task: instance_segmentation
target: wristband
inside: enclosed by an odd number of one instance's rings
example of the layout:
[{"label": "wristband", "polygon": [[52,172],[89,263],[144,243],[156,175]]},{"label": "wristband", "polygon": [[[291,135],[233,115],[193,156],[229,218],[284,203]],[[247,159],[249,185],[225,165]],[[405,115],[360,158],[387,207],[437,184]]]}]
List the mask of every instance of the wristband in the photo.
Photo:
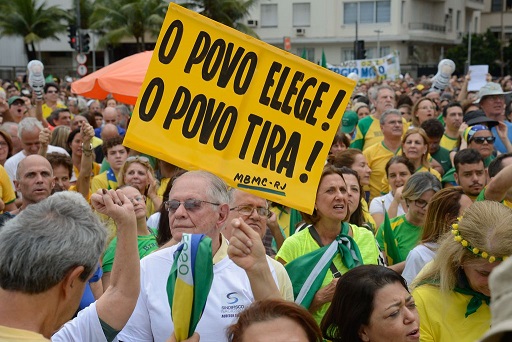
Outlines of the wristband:
[{"label": "wristband", "polygon": [[93,151],[93,147],[91,143],[89,143],[89,148],[86,148],[83,142],[82,144],[82,151],[85,152],[91,152]]}]

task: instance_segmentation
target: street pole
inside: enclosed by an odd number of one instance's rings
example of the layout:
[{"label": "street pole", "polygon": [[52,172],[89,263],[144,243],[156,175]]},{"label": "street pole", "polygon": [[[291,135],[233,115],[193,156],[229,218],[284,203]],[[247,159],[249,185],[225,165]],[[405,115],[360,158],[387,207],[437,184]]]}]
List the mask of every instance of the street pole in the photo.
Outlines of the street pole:
[{"label": "street pole", "polygon": [[381,57],[380,48],[380,34],[384,31],[380,30],[374,30],[375,33],[377,33],[377,58],[380,58]]},{"label": "street pole", "polygon": [[358,20],[356,20],[355,23],[355,36],[354,53],[354,59],[357,60],[359,59],[358,42]]},{"label": "street pole", "polygon": [[470,19],[468,31],[468,55],[467,59],[468,63],[466,73],[470,72],[469,71],[469,68],[471,64],[471,50],[472,34],[471,32],[472,20]]}]

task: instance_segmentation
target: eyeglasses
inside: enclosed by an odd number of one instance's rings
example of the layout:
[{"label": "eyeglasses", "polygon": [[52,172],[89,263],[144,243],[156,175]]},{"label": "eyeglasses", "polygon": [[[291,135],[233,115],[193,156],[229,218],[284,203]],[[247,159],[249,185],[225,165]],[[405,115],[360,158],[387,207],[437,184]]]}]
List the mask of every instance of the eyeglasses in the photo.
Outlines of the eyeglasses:
[{"label": "eyeglasses", "polygon": [[482,144],[485,142],[491,144],[495,142],[495,138],[494,136],[491,136],[487,137],[475,137],[471,139],[471,142],[475,142],[477,144]]},{"label": "eyeglasses", "polygon": [[5,142],[0,142],[0,148],[4,148],[8,146],[9,145]]},{"label": "eyeglasses", "polygon": [[398,125],[403,125],[403,124],[402,120],[398,120],[394,121],[388,121],[386,124],[393,126]]},{"label": "eyeglasses", "polygon": [[175,200],[164,201],[164,206],[167,211],[171,213],[175,213],[177,209],[178,209],[180,205],[183,205],[186,210],[192,212],[196,211],[201,208],[201,207],[203,203],[207,203],[213,205],[220,205],[220,203],[215,203],[207,201],[196,199],[189,199],[182,202]]},{"label": "eyeglasses", "polygon": [[131,156],[126,159],[127,162],[136,162],[149,163],[149,159],[147,157],[141,156]]},{"label": "eyeglasses", "polygon": [[429,203],[429,202],[422,199],[416,199],[418,200],[414,200],[415,205],[419,208],[424,209]]},{"label": "eyeglasses", "polygon": [[136,201],[140,203],[143,202],[145,202],[145,198],[146,200],[145,196],[135,196],[137,197],[130,198],[130,200],[133,204],[133,201]]},{"label": "eyeglasses", "polygon": [[238,207],[230,208],[230,211],[236,210],[240,214],[244,216],[250,216],[253,212],[255,209],[259,216],[268,218],[271,216],[272,212],[266,208],[264,207],[241,206],[240,206],[236,206]]},{"label": "eyeglasses", "polygon": [[17,102],[13,102],[12,105],[17,106],[21,106],[25,105],[25,103],[21,101],[15,101]]}]

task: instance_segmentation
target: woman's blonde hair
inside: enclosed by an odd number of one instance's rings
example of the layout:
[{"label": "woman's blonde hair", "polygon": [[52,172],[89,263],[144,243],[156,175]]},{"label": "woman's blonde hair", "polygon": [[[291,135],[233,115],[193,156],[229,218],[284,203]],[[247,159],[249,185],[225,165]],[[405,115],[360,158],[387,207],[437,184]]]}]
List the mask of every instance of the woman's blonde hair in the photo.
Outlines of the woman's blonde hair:
[{"label": "woman's blonde hair", "polygon": [[54,128],[54,129],[51,136],[50,145],[61,147],[65,149],[69,153],[70,149],[67,143],[68,137],[72,129],[68,126],[62,125]]},{"label": "woman's blonde hair", "polygon": [[[509,224],[512,220],[512,210],[500,203],[492,201],[480,201],[472,204],[466,211],[458,223],[458,230],[462,239],[468,242],[469,246],[496,258],[502,258],[512,254],[512,235]],[[486,260],[468,248],[463,246],[461,242],[455,240],[451,230],[443,236],[436,255],[430,267],[413,282],[412,287],[416,287],[424,283],[439,284],[441,291],[448,292],[454,289],[457,283],[457,278],[462,266],[473,263]]]},{"label": "woman's blonde hair", "polygon": [[410,129],[406,131],[402,138],[402,155],[406,157],[404,153],[403,147],[407,138],[413,134],[419,134],[422,138],[424,142],[424,143],[427,147],[427,151],[421,157],[421,165],[428,169],[432,168],[431,167],[430,163],[428,160],[428,137],[426,133],[422,128],[416,127]]}]

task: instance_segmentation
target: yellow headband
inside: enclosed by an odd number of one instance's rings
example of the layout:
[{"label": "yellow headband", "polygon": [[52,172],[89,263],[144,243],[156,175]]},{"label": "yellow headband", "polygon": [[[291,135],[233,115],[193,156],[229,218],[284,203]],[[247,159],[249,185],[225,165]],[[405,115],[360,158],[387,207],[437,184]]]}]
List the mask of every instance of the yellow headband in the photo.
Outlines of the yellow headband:
[{"label": "yellow headband", "polygon": [[489,261],[490,264],[496,261],[502,261],[506,260],[509,256],[499,257],[493,256],[484,251],[481,251],[477,248],[471,246],[467,240],[463,239],[458,228],[459,228],[459,223],[462,217],[458,217],[456,222],[452,224],[452,233],[454,236],[454,240],[460,243],[464,247],[470,251],[475,255]]}]

